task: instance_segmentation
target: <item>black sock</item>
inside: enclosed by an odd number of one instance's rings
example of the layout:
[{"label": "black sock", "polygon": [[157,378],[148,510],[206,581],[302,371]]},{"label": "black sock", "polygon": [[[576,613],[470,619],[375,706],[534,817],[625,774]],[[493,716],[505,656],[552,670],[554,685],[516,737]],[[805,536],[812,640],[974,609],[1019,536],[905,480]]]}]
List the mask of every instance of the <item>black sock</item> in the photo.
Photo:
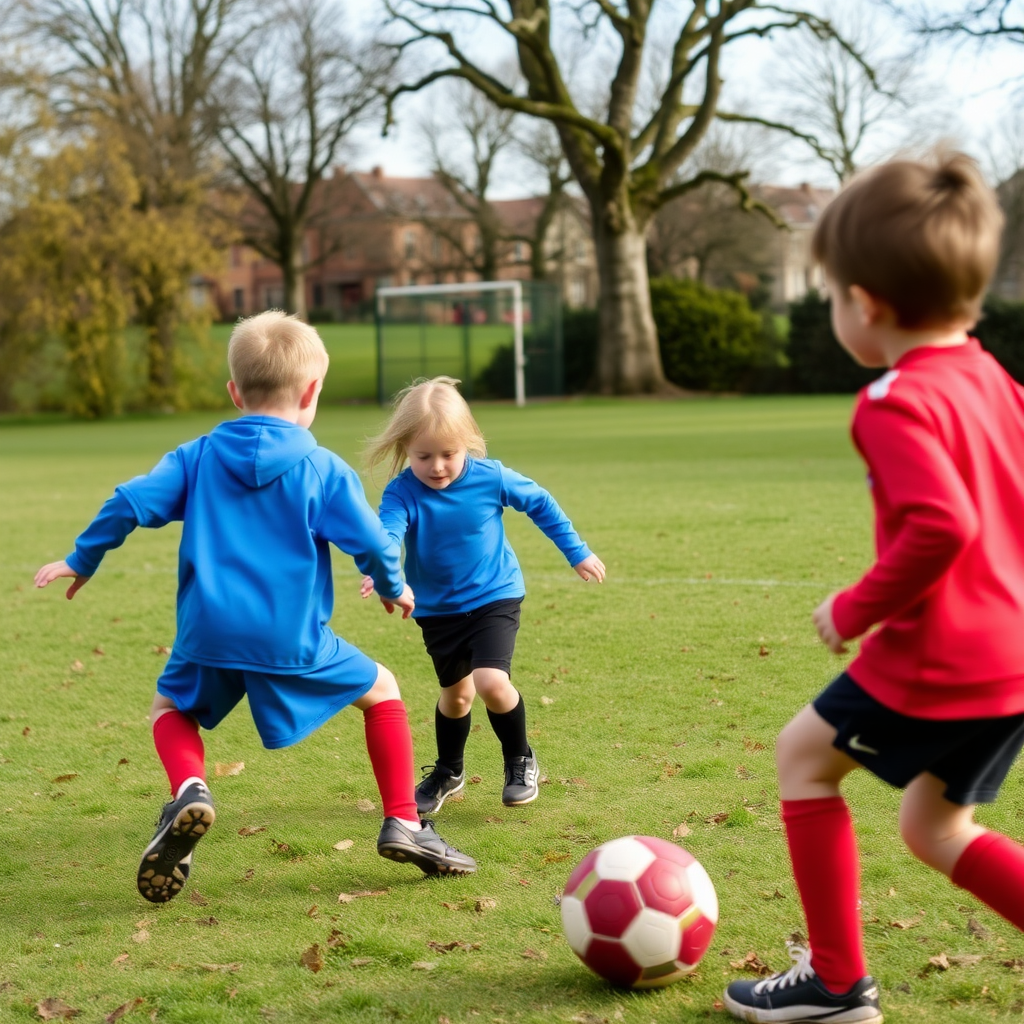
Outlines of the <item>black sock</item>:
[{"label": "black sock", "polygon": [[525,701],[520,693],[518,703],[513,709],[505,713],[494,713],[488,708],[487,712],[490,723],[501,744],[504,759],[520,756],[528,756],[530,752],[526,729]]},{"label": "black sock", "polygon": [[437,761],[456,775],[462,774],[464,768],[464,751],[471,727],[471,712],[460,718],[449,718],[442,713],[439,704],[435,711],[435,730],[438,754]]}]

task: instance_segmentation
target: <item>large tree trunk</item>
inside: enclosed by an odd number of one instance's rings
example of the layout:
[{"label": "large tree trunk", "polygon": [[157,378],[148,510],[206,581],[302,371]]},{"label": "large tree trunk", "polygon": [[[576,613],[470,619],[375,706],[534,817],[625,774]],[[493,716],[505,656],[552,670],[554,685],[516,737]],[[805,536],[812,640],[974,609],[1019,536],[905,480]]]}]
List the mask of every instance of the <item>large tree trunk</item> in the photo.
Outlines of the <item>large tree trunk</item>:
[{"label": "large tree trunk", "polygon": [[296,314],[300,319],[307,319],[307,308],[305,290],[305,273],[302,258],[301,245],[295,244],[290,249],[290,254],[286,254],[281,266],[283,277],[284,301],[286,312]]},{"label": "large tree trunk", "polygon": [[147,400],[150,407],[166,412],[173,412],[177,404],[177,386],[175,360],[175,342],[176,310],[162,303],[145,310],[144,325],[147,337],[147,359],[148,367]]},{"label": "large tree trunk", "polygon": [[595,237],[600,286],[598,305],[600,330],[597,366],[597,386],[604,394],[638,394],[669,390],[663,370],[652,311],[646,259],[646,241],[644,231],[631,222],[624,230],[614,231],[595,216]]}]

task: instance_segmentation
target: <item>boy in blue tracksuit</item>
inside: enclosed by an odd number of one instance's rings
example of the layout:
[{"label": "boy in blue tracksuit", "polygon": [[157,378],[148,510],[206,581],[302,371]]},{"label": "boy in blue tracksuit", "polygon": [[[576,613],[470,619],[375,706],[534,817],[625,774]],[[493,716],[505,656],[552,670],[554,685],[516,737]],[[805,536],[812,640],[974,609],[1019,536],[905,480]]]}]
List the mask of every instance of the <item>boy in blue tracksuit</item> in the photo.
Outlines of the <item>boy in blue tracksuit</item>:
[{"label": "boy in blue tracksuit", "polygon": [[407,618],[415,606],[413,593],[400,574],[399,549],[368,505],[358,476],[341,458],[318,446],[310,431],[329,358],[314,328],[273,310],[240,322],[229,339],[230,395],[244,415],[167,454],[151,472],[120,485],[76,543],[74,553],[37,571],[34,584],[40,588],[61,577],[71,577],[69,600],[94,575],[105,553],[121,545],[132,530],[181,521],[176,639],[151,708],[155,747],[170,781],[171,796],[137,870],[137,889],[150,902],[166,902],[180,891],[189,875],[194,847],[215,820],[214,805],[205,781],[204,746],[198,729],[215,727],[246,694],[263,745],[273,749],[296,743],[350,703],[364,712],[367,747],[386,817],[377,842],[381,856],[414,863],[427,873],[466,874],[475,870],[473,859],[444,844],[429,822],[420,822],[414,804],[412,743],[405,709],[393,674],[331,631],[333,592],[329,542],[351,556],[373,580],[390,612],[397,606]]},{"label": "boy in blue tracksuit", "polygon": [[[405,572],[418,597],[413,617],[421,629],[442,689],[434,721],[439,756],[415,791],[419,813],[435,813],[447,798],[465,786],[464,749],[470,730],[470,712],[475,695],[479,692],[502,748],[505,770],[502,802],[510,806],[530,803],[538,794],[538,765],[528,741],[523,697],[510,682],[511,662],[525,589],[520,566],[504,533],[502,516],[505,506],[524,512],[549,537],[584,580],[605,578],[605,565],[587,547],[551,495],[531,480],[487,457],[485,444],[475,419],[451,378],[439,377],[414,384],[397,397],[393,415],[383,433],[369,443],[366,455],[371,467],[387,461],[392,477],[383,494],[380,510],[382,524],[399,544],[405,543]],[[373,591],[374,582],[368,575],[361,586],[364,598]]]}]

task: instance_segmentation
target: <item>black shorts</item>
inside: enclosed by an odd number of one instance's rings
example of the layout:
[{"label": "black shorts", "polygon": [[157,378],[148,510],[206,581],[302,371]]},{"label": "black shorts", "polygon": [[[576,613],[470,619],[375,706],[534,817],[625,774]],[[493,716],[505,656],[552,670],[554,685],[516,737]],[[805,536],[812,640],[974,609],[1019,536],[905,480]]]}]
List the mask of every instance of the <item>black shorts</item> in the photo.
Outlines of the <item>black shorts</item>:
[{"label": "black shorts", "polygon": [[939,720],[907,716],[887,708],[862,689],[846,672],[837,677],[812,703],[818,714],[838,730],[833,745],[888,783],[902,789],[924,771],[946,782],[945,799],[963,806],[995,801],[1000,787],[1024,743],[1024,713],[998,718]]},{"label": "black shorts", "polygon": [[419,617],[415,620],[421,628],[426,648],[433,661],[440,685],[447,688],[469,675],[475,668],[498,668],[511,675],[511,663],[520,621],[521,598],[496,601],[465,613]]}]

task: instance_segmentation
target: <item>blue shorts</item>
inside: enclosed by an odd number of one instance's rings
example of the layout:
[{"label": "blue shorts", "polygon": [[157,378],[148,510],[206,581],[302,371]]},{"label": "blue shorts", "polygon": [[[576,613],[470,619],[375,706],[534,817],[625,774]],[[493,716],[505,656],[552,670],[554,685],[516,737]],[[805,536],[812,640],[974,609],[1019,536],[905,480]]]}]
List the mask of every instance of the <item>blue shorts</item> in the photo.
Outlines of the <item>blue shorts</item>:
[{"label": "blue shorts", "polygon": [[174,702],[178,710],[194,717],[204,729],[212,729],[247,695],[252,716],[263,745],[269,749],[287,747],[303,739],[340,710],[362,697],[376,683],[378,665],[356,648],[339,638],[335,658],[305,674],[273,674],[260,670],[221,668],[194,663],[172,653],[157,683],[157,691]]}]

